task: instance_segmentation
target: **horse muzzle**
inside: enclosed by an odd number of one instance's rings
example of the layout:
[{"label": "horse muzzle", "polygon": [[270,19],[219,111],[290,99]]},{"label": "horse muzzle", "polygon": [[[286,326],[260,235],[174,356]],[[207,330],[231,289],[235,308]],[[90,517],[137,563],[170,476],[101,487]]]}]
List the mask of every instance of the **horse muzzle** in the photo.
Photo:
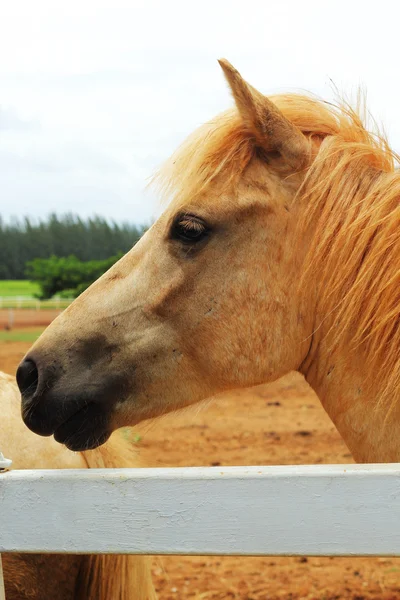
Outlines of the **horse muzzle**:
[{"label": "horse muzzle", "polygon": [[100,370],[82,367],[73,373],[54,360],[48,365],[41,364],[40,357],[30,354],[22,362],[17,371],[17,383],[21,393],[22,417],[27,427],[37,434],[43,436],[54,435],[55,440],[63,444],[72,451],[79,451],[92,449],[104,443],[112,433],[112,415],[116,403],[124,399],[126,387],[122,379],[116,375],[106,377]]}]

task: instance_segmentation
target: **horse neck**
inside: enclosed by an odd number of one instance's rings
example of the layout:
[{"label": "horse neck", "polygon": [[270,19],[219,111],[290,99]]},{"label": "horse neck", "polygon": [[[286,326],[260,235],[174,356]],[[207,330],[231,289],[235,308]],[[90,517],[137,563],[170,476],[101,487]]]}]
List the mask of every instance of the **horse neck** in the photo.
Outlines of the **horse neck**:
[{"label": "horse neck", "polygon": [[[354,163],[352,151],[348,153],[339,138],[333,139],[328,153],[313,169],[299,200],[299,213],[307,216],[300,219],[299,235],[310,242],[304,264],[301,285],[306,313],[313,323],[312,343],[307,357],[300,370],[316,393],[356,460],[360,462],[400,462],[400,404],[396,398],[400,373],[400,363],[396,349],[400,346],[398,269],[400,249],[396,236],[397,232],[400,190],[400,175],[387,166],[388,172],[375,168],[367,159]],[[374,149],[377,160],[386,154]],[[338,153],[330,152],[337,145]]]},{"label": "horse neck", "polygon": [[332,340],[334,332],[321,330],[315,333],[309,355],[301,370],[308,382],[317,394],[323,406],[338,430],[356,461],[361,462],[400,462],[400,403],[394,403],[390,406],[385,402],[380,402],[384,382],[380,381],[379,372],[368,372],[366,357],[362,348],[352,350],[349,344],[333,349]]}]

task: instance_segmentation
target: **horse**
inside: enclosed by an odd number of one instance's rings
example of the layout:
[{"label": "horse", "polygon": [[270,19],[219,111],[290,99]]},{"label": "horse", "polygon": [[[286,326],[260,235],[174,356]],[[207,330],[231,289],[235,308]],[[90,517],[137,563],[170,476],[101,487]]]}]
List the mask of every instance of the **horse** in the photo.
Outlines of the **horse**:
[{"label": "horse", "polygon": [[361,102],[357,109],[342,100],[333,105],[311,96],[296,94],[266,96],[245,81],[228,60],[219,61],[236,105],[197,129],[157,173],[155,181],[168,203],[163,213],[134,248],[81,295],[50,325],[25,357],[17,371],[24,423],[36,434],[51,436],[71,450],[85,450],[103,445],[114,430],[200,401],[224,391],[270,382],[293,370],[301,372],[315,391],[357,462],[399,461],[400,454],[400,351],[400,229],[400,172],[396,169],[397,157],[381,132],[367,129]]},{"label": "horse", "polygon": [[[6,596],[7,600],[48,600],[52,598],[63,600],[157,600],[153,587],[149,559],[141,556],[111,556],[93,555],[87,556],[59,555],[19,554],[2,554]],[[21,419],[19,404],[19,394],[14,378],[0,372],[0,403],[2,410],[0,429],[1,448],[13,459],[13,467],[20,469],[52,468],[79,468],[123,466],[137,466],[138,461],[127,442],[119,435],[112,437],[107,444],[92,452],[73,453],[50,438],[41,438],[28,430]]]}]

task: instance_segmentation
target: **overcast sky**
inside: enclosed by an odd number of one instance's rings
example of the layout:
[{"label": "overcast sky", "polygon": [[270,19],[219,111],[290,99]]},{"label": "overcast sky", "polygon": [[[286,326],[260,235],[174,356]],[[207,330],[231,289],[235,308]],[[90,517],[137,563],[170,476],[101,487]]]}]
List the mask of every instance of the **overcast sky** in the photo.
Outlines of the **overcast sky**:
[{"label": "overcast sky", "polygon": [[0,214],[6,218],[25,215],[45,216],[52,211],[62,212],[71,211],[84,216],[95,213],[118,220],[149,221],[158,210],[154,196],[145,190],[147,179],[155,169],[195,127],[229,106],[231,100],[216,58],[227,57],[252,84],[265,93],[305,89],[332,100],[332,79],[338,88],[351,94],[361,82],[367,89],[370,109],[385,125],[394,148],[400,151],[400,128],[399,37],[400,7],[399,1],[257,0],[146,1],[58,0],[0,0]]}]

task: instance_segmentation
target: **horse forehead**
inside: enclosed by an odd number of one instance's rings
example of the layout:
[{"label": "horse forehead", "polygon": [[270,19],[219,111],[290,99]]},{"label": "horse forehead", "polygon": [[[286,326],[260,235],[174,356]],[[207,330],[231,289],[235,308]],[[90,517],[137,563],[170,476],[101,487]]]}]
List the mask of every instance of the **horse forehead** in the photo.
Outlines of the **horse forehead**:
[{"label": "horse forehead", "polygon": [[282,183],[278,177],[273,174],[266,173],[266,169],[250,171],[240,181],[234,197],[233,208],[235,211],[242,214],[247,213],[249,216],[262,213],[266,216],[271,213],[278,211],[280,205],[285,205],[290,195],[289,191]]},{"label": "horse forehead", "polygon": [[260,209],[271,209],[273,204],[286,196],[286,191],[282,187],[277,177],[267,175],[265,168],[263,172],[255,171],[247,173],[237,182],[233,185],[226,188],[222,186],[217,185],[204,194],[199,200],[199,206],[204,205],[217,211],[232,213],[245,211],[250,213],[254,210],[256,212]]},{"label": "horse forehead", "polygon": [[235,219],[255,216],[262,212],[268,213],[273,210],[273,200],[274,196],[268,186],[261,184],[239,186],[235,189],[231,190],[225,190],[221,193],[214,190],[210,190],[194,200],[171,211],[171,216],[182,212],[193,213],[205,219],[213,219],[217,222],[232,218]]}]

